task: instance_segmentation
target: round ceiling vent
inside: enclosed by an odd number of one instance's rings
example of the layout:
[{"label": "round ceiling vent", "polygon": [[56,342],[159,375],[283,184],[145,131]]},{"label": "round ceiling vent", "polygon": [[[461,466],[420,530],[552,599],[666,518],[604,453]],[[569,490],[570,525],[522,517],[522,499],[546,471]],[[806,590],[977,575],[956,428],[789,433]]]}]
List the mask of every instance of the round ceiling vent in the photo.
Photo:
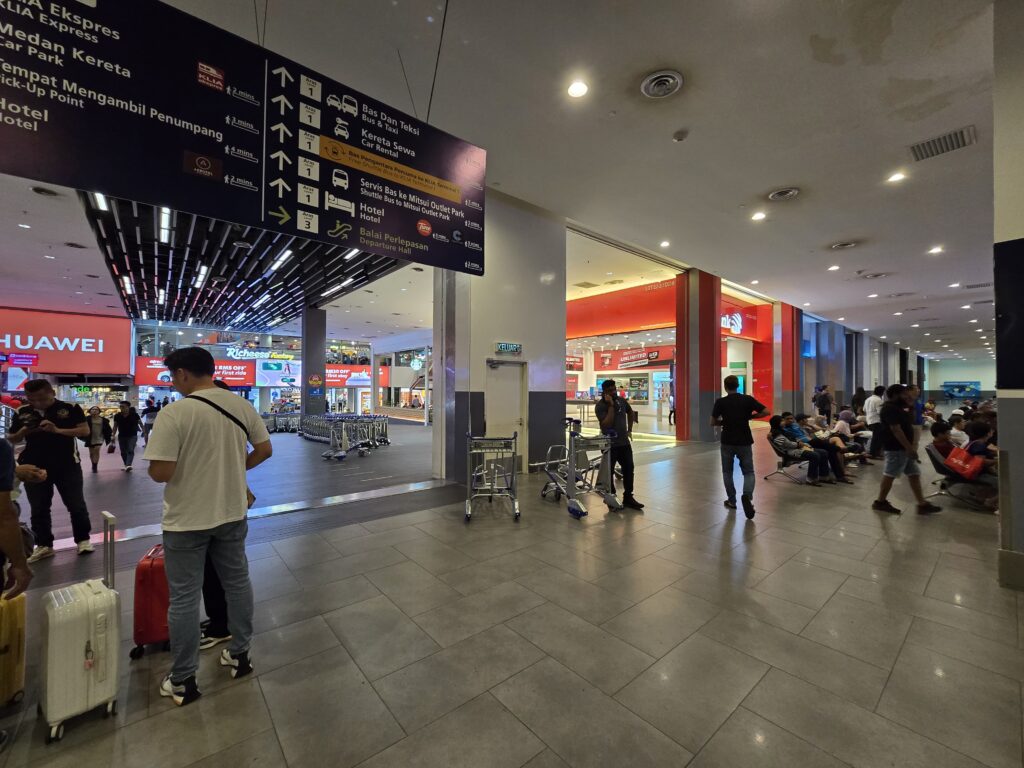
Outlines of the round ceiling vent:
[{"label": "round ceiling vent", "polygon": [[69,241],[64,243],[64,246],[69,248],[76,249],[86,249],[87,247],[85,245]]},{"label": "round ceiling vent", "polygon": [[858,277],[861,279],[871,280],[883,278],[890,276],[890,273],[883,273],[867,272],[865,273],[858,273]]},{"label": "round ceiling vent", "polygon": [[58,192],[52,189],[44,187],[38,186],[34,186],[30,188],[32,192],[38,195],[49,197],[53,197],[60,196]]},{"label": "round ceiling vent", "polygon": [[644,77],[640,86],[641,93],[648,98],[661,99],[672,95],[679,91],[683,83],[683,75],[677,71],[671,70],[659,70]]},{"label": "round ceiling vent", "polygon": [[767,196],[770,201],[783,201],[792,200],[800,194],[799,188],[793,187],[785,187],[773,191]]},{"label": "round ceiling vent", "polygon": [[839,250],[852,248],[858,245],[857,241],[841,241],[835,243],[830,246],[831,249]]},{"label": "round ceiling vent", "polygon": [[680,143],[684,141],[688,138],[689,132],[687,129],[681,129],[672,134],[672,141],[676,143]]}]

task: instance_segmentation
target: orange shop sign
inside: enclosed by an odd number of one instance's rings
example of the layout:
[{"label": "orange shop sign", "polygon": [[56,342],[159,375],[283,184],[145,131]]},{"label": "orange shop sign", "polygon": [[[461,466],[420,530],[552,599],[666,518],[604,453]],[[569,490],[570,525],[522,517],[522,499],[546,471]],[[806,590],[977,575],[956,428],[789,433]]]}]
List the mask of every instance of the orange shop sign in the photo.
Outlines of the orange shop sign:
[{"label": "orange shop sign", "polygon": [[90,315],[7,308],[0,308],[0,353],[21,353],[38,355],[38,362],[34,370],[43,374],[90,374],[129,375],[132,356],[132,336],[131,323],[128,319]]}]

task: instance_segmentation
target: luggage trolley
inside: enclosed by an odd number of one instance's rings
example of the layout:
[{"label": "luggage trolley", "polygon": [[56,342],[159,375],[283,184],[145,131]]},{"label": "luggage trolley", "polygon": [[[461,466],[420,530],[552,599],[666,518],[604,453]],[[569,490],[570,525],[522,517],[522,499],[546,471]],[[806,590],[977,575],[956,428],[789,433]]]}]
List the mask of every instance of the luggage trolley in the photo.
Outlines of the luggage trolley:
[{"label": "luggage trolley", "polygon": [[[610,449],[614,434],[605,434],[586,438],[580,433],[581,423],[578,419],[567,419],[568,431],[568,446],[551,446],[548,451],[548,460],[543,468],[550,478],[540,493],[545,497],[553,490],[557,502],[563,494],[567,499],[568,512],[577,520],[589,513],[579,498],[580,493],[598,493],[608,508],[616,512],[624,508],[611,489],[612,471]],[[600,456],[593,460],[589,459],[590,451],[599,452]]]},{"label": "luggage trolley", "polygon": [[473,501],[478,498],[487,498],[491,503],[495,497],[508,497],[512,503],[515,522],[520,519],[520,510],[517,495],[517,473],[518,461],[517,432],[511,437],[477,437],[467,434],[467,472],[468,476],[465,521],[471,521]]}]

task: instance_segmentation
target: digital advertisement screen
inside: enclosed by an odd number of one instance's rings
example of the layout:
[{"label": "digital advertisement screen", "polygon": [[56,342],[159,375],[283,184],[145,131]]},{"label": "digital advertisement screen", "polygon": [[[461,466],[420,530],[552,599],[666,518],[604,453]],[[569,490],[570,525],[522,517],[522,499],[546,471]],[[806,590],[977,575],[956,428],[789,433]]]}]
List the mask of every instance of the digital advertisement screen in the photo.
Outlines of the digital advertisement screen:
[{"label": "digital advertisement screen", "polygon": [[[256,381],[255,368],[255,361],[215,360],[215,378],[222,380],[231,387],[253,387]],[[163,363],[163,358],[155,357],[136,357],[135,372],[135,384],[139,386],[159,386],[166,387],[171,385],[171,375]]]},{"label": "digital advertisement screen", "polygon": [[301,361],[271,360],[265,359],[254,361],[256,368],[255,380],[258,387],[295,387],[301,384]]}]

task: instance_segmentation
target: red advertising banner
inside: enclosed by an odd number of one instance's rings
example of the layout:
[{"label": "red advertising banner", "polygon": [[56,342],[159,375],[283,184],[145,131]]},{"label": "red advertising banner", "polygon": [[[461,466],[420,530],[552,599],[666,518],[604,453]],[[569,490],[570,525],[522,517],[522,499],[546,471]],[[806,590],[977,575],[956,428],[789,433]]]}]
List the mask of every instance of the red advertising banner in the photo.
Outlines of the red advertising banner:
[{"label": "red advertising banner", "polygon": [[[367,388],[371,386],[371,366],[332,364],[326,364],[326,386],[335,388],[340,387],[354,387]],[[383,365],[378,372],[378,382],[380,387],[388,387],[390,380],[390,369]]]},{"label": "red advertising banner", "polygon": [[566,374],[566,395],[567,399],[574,399],[579,388],[579,374]]},{"label": "red advertising banner", "polygon": [[0,353],[38,355],[38,361],[32,367],[36,372],[46,374],[93,374],[128,375],[130,371],[132,337],[131,322],[127,319],[89,315],[5,308],[0,308]]},{"label": "red advertising banner", "polygon": [[675,357],[675,346],[649,346],[644,348],[598,352],[594,352],[594,365],[596,371],[606,371],[627,370],[633,368],[647,368],[658,367],[667,368],[673,361]]},{"label": "red advertising banner", "polygon": [[566,371],[582,371],[584,368],[584,356],[566,355]]},{"label": "red advertising banner", "polygon": [[[255,361],[249,360],[215,360],[215,378],[222,380],[231,387],[250,387],[255,386]],[[155,386],[166,387],[170,386],[170,374],[163,363],[163,358],[143,357],[136,357],[134,382],[138,386]]]}]

